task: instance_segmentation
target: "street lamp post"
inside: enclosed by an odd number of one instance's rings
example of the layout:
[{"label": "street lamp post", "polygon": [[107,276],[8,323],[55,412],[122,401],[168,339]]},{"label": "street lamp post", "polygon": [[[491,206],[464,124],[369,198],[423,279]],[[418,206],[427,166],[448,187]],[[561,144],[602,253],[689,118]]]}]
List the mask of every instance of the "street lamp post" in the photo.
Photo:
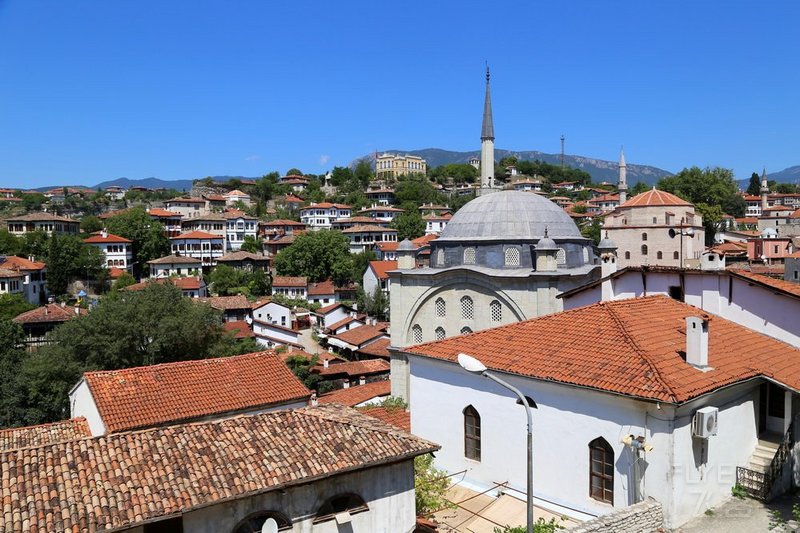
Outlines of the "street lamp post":
[{"label": "street lamp post", "polygon": [[458,355],[458,362],[461,367],[471,373],[481,375],[497,383],[503,387],[515,393],[525,408],[527,419],[527,533],[533,533],[533,498],[532,493],[533,477],[532,473],[533,465],[532,442],[532,411],[526,397],[515,387],[488,371],[485,365],[475,358],[466,354],[462,353]]}]

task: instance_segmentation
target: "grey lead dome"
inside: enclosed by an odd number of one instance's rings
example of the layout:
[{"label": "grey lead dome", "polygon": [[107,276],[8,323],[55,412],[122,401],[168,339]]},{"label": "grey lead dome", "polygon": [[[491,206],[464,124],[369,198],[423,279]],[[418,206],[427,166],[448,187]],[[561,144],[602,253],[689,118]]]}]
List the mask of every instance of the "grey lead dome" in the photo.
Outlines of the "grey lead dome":
[{"label": "grey lead dome", "polygon": [[506,240],[521,241],[538,240],[544,237],[546,227],[549,237],[555,239],[583,238],[577,226],[563,209],[551,201],[531,192],[511,191],[501,191],[476,198],[459,209],[444,229],[438,241],[481,240]]}]

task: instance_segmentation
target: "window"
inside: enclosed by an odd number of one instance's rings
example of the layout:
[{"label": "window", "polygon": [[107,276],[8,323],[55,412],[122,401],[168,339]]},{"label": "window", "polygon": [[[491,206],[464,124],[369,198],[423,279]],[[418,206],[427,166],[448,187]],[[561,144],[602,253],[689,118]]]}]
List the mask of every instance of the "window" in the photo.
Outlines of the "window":
[{"label": "window", "polygon": [[476,260],[476,251],[474,247],[469,247],[464,249],[463,256],[463,264],[467,265],[471,265],[475,264]]},{"label": "window", "polygon": [[[655,224],[657,224],[657,217],[653,217],[652,219],[652,223]],[[645,238],[642,239],[645,240],[646,240],[646,236]],[[647,235],[645,234],[644,234],[645,236]]]},{"label": "window", "polygon": [[627,251],[625,253],[625,259],[629,260],[631,258],[630,253],[631,252]]},{"label": "window", "polygon": [[613,450],[606,440],[601,437],[589,442],[590,460],[590,497],[605,503],[613,504],[614,462],[614,455]]},{"label": "window", "polygon": [[414,343],[417,344],[422,343],[422,327],[417,324],[415,324],[412,328],[412,338]]},{"label": "window", "polygon": [[313,523],[317,523],[333,519],[338,514],[343,513],[354,514],[359,512],[363,512],[369,510],[363,498],[355,494],[341,494],[327,500],[319,509]]},{"label": "window", "polygon": [[464,431],[465,457],[473,460],[480,461],[481,457],[481,445],[480,441],[481,437],[480,415],[474,407],[470,405],[463,410],[464,420]]},{"label": "window", "polygon": [[436,266],[444,266],[445,259],[444,258],[444,250],[440,248],[437,252],[436,257]]},{"label": "window", "polygon": [[446,335],[445,330],[441,327],[437,327],[435,330],[435,336],[436,340],[442,340],[444,339]]},{"label": "window", "polygon": [[233,531],[233,533],[261,533],[264,523],[270,518],[274,520],[278,527],[278,531],[288,531],[292,529],[292,522],[284,515],[274,511],[267,511],[254,514],[242,521]]},{"label": "window", "polygon": [[183,531],[183,524],[182,517],[176,517],[144,525],[142,529],[143,533],[174,533]]},{"label": "window", "polygon": [[657,259],[663,259],[663,255],[662,251],[658,251],[657,254]]},{"label": "window", "polygon": [[562,265],[566,264],[566,253],[564,249],[563,248],[559,248],[556,254],[556,257],[557,265]]},{"label": "window", "polygon": [[584,264],[588,264],[589,262],[589,249],[588,247],[584,247],[583,250],[583,262]]},{"label": "window", "polygon": [[673,254],[673,259],[675,260],[679,260],[679,252],[677,251],[676,250]]},{"label": "window", "polygon": [[474,306],[472,298],[468,296],[463,296],[460,300],[461,305],[461,309],[462,319],[471,320],[474,318]]},{"label": "window", "polygon": [[446,305],[444,300],[441,297],[436,299],[435,304],[435,313],[437,317],[446,317]]},{"label": "window", "polygon": [[647,233],[645,232],[643,233],[642,234],[642,241],[647,241]]},{"label": "window", "polygon": [[514,247],[509,247],[505,249],[505,266],[520,266],[520,252],[518,248]]},{"label": "window", "polygon": [[472,331],[468,326],[465,326],[461,328],[460,333],[461,335],[465,335],[473,332]]},{"label": "window", "polygon": [[641,254],[643,255],[647,255],[648,253],[648,249],[647,245],[642,245],[641,248]]},{"label": "window", "polygon": [[497,300],[493,300],[490,305],[490,314],[492,322],[498,322],[502,320],[502,306]]}]

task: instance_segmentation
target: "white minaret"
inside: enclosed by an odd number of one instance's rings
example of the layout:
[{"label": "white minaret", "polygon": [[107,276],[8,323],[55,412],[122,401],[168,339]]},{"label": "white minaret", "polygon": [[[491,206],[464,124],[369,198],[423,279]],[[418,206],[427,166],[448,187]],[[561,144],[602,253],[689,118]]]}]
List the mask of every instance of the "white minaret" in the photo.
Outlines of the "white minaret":
[{"label": "white minaret", "polygon": [[761,205],[762,215],[768,207],[768,196],[769,192],[767,177],[765,167],[762,172],[760,194],[761,192]]},{"label": "white minaret", "polygon": [[626,180],[626,164],[624,156],[624,151],[625,150],[621,149],[619,161],[619,177],[618,181],[619,201],[619,206],[626,202],[627,196],[627,190],[628,188]]},{"label": "white minaret", "polygon": [[494,136],[490,89],[490,74],[488,65],[487,64],[486,75],[486,88],[481,137],[481,160],[480,164],[481,180],[481,188],[492,188],[494,185]]}]

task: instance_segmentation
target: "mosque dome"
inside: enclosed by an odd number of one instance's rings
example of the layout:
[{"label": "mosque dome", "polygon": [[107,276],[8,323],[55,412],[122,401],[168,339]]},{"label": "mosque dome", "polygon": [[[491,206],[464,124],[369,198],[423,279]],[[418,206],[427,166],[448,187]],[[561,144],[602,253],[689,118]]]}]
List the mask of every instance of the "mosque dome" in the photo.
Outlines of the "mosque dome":
[{"label": "mosque dome", "polygon": [[460,208],[448,223],[438,241],[515,241],[519,242],[536,241],[544,237],[546,228],[549,237],[556,240],[565,239],[579,239],[584,240],[578,228],[569,215],[560,207],[549,200],[531,192],[513,191],[501,191],[476,198]]}]

